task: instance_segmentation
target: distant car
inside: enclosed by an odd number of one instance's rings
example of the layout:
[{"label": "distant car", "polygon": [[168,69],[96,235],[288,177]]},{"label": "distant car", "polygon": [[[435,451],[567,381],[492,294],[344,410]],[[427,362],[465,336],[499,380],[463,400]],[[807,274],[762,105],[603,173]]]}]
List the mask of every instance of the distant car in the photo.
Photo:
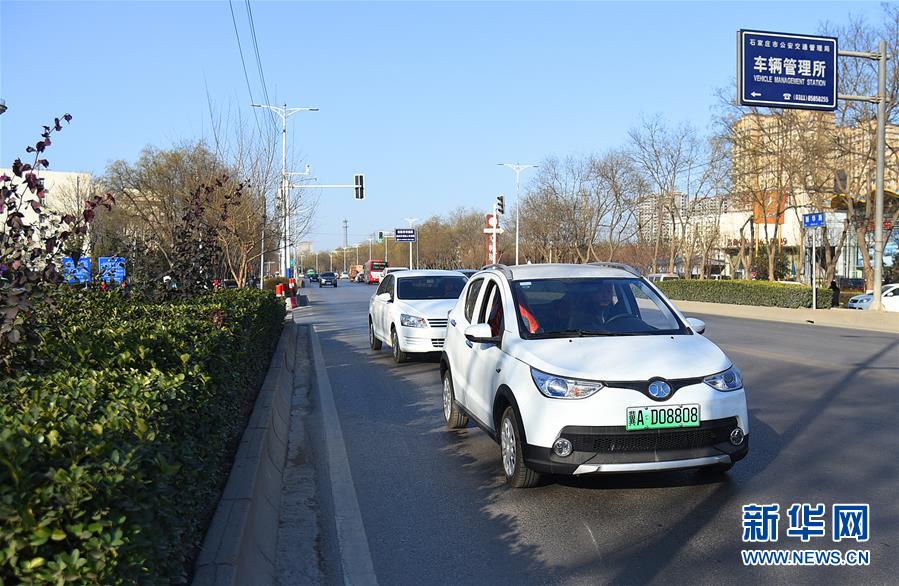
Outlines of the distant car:
[{"label": "distant car", "polygon": [[405,361],[411,353],[428,353],[442,350],[447,330],[447,313],[455,304],[467,281],[463,275],[455,271],[433,270],[405,270],[384,276],[377,291],[370,300],[369,315],[369,334],[371,350],[379,351],[384,340],[391,346],[394,360],[399,363]]},{"label": "distant car", "polygon": [[355,281],[359,283],[364,283],[365,281],[365,276],[363,272],[359,272],[356,276]]},{"label": "distant car", "polygon": [[225,289],[234,289],[238,288],[238,285],[236,280],[230,279],[226,279],[222,281],[222,288]]},{"label": "distant car", "polygon": [[345,271],[341,273],[340,274],[339,278],[349,280],[349,276],[348,272]]},{"label": "distant car", "polygon": [[338,279],[337,274],[333,272],[324,272],[319,275],[319,287],[330,286],[337,287],[337,283]]},{"label": "distant car", "polygon": [[[882,286],[882,303],[884,311],[893,312],[899,312],[899,284],[890,284]],[[866,310],[870,309],[871,304],[873,300],[873,293],[867,293],[859,295],[853,296],[847,304],[847,308],[851,309]]]},{"label": "distant car", "polygon": [[667,280],[678,280],[682,278],[680,275],[673,273],[658,273],[654,274],[650,274],[645,277],[652,282],[659,282]]},{"label": "distant car", "polygon": [[310,282],[317,282],[319,279],[319,275],[315,272],[313,271],[309,271],[311,272],[307,272],[307,277],[309,278]]}]

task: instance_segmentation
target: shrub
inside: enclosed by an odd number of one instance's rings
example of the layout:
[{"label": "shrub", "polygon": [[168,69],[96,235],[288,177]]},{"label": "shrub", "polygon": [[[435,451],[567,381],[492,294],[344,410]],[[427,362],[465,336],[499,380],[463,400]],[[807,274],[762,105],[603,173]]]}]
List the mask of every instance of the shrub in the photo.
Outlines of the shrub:
[{"label": "shrub", "polygon": [[155,304],[122,298],[118,293],[98,293],[60,300],[53,330],[45,331],[35,351],[36,360],[20,374],[0,382],[0,527],[0,583],[84,583],[185,582],[228,474],[233,453],[278,338],[285,309],[271,294],[255,290],[226,290],[185,301]]},{"label": "shrub", "polygon": [[[670,299],[679,300],[790,308],[812,307],[812,292],[811,287],[763,281],[754,281],[736,280],[732,281],[692,280],[667,280],[656,284]],[[817,308],[831,308],[831,290],[824,288],[817,288]]]},{"label": "shrub", "polygon": [[289,284],[289,279],[285,277],[278,276],[270,278],[264,280],[263,287],[265,290],[274,292],[277,284],[282,284],[286,289]]}]

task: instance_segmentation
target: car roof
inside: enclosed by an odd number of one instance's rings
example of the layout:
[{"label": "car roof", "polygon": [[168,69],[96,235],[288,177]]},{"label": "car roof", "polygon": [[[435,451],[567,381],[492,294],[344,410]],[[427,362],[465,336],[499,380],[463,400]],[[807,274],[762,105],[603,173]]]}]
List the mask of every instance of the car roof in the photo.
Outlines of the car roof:
[{"label": "car roof", "polygon": [[412,270],[406,269],[408,270],[399,271],[394,275],[396,279],[403,279],[411,277],[434,276],[465,276],[457,271],[433,269],[420,269]]},{"label": "car roof", "polygon": [[[580,278],[585,277],[628,278],[637,278],[637,276],[625,269],[606,265],[578,264],[550,264],[536,264],[518,265],[507,267],[511,274],[511,279],[517,281],[524,280],[543,279]],[[500,272],[498,268],[486,267],[483,272]]]}]

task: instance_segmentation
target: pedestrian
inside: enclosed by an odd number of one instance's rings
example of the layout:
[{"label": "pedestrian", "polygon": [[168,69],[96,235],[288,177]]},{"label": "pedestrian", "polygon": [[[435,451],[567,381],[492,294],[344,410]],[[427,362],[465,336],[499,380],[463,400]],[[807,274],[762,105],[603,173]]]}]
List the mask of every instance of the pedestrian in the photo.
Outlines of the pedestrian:
[{"label": "pedestrian", "polygon": [[837,285],[836,281],[832,280],[829,288],[832,292],[832,298],[831,307],[839,307],[840,301],[840,289]]}]

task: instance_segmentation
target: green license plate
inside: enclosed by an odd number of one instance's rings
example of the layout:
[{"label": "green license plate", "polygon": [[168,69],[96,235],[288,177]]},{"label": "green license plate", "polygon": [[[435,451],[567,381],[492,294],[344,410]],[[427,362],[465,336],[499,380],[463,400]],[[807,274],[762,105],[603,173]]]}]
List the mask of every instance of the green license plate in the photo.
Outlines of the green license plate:
[{"label": "green license plate", "polygon": [[651,429],[662,429],[700,426],[700,406],[696,404],[688,404],[686,405],[673,405],[642,407],[633,407],[627,408],[626,417],[626,430],[631,431]]}]

